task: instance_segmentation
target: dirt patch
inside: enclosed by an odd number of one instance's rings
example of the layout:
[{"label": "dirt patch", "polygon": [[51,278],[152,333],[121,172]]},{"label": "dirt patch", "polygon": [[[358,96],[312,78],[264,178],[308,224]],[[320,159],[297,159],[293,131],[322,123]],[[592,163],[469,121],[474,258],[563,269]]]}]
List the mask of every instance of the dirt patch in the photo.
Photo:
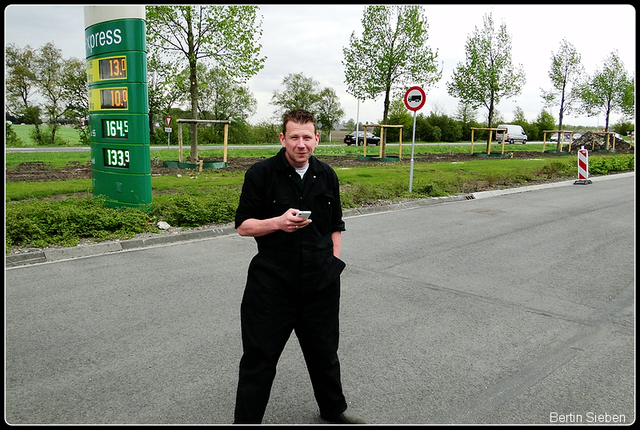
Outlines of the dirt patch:
[{"label": "dirt patch", "polygon": [[617,138],[612,135],[605,135],[601,133],[594,133],[589,131],[571,143],[571,148],[573,152],[578,151],[583,145],[586,150],[598,150],[603,151],[616,149],[617,152],[626,153],[633,152],[633,150],[628,142],[624,141],[623,139]]},{"label": "dirt patch", "polygon": [[[53,168],[42,162],[20,163],[16,168],[7,170],[5,174],[6,182],[35,182],[58,181],[78,179],[91,179],[91,163],[70,162],[64,168]],[[394,164],[410,164],[410,155],[405,155],[403,159],[399,161],[384,162],[365,160],[358,160],[357,155],[329,156],[319,155],[318,159],[326,162],[334,168]],[[423,154],[414,156],[414,163],[445,162],[457,162],[484,159],[484,157],[475,156],[465,153],[444,153],[440,154]],[[164,167],[162,165],[163,160],[156,160],[151,162],[151,176],[180,174],[184,175],[193,174],[194,170]],[[523,159],[565,157],[566,155],[550,153],[543,153],[539,151],[511,151],[505,150],[505,157]],[[250,166],[265,158],[229,158],[224,171],[246,171]],[[621,148],[617,142],[615,149],[619,149],[618,153],[625,153],[634,152],[628,146]],[[204,162],[217,162],[222,161],[222,157],[204,158]]]}]

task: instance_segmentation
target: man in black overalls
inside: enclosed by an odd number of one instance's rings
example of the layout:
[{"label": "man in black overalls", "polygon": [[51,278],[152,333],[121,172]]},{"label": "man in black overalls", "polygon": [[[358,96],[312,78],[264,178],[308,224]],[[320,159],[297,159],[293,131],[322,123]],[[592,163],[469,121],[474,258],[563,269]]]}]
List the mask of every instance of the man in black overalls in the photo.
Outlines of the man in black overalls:
[{"label": "man in black overalls", "polygon": [[[240,235],[254,237],[257,243],[258,253],[251,261],[241,308],[243,355],[241,360],[235,414],[235,423],[261,423],[267,405],[279,358],[294,329],[306,362],[321,416],[330,422],[363,422],[346,412],[347,406],[342,390],[338,357],[340,276],[345,265],[339,258],[341,246],[341,232],[345,230],[340,202],[338,178],[331,167],[311,156],[319,141],[315,118],[306,110],[295,110],[284,115],[280,139],[283,147],[277,155],[252,166],[246,173],[234,226]],[[298,211],[312,211],[309,218],[297,216]]]}]

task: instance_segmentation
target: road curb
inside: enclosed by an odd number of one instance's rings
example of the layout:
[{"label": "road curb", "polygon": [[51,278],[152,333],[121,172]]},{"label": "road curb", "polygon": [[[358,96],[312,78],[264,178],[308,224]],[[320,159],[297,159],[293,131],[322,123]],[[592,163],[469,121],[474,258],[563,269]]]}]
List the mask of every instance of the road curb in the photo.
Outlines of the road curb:
[{"label": "road curb", "polygon": [[[5,255],[5,268],[18,267],[28,265],[99,255],[116,252],[167,245],[187,241],[200,240],[232,234],[236,232],[233,223],[222,226],[204,229],[183,231],[175,233],[164,233],[152,236],[119,241],[103,242],[95,244],[64,248],[47,248],[43,250],[14,254]],[[405,210],[442,203],[486,198],[550,188],[573,185],[574,180],[514,188],[443,197],[436,197],[413,200],[389,205],[365,207],[343,210],[343,218],[375,214],[392,211]],[[593,182],[635,176],[635,172],[617,174],[591,178]]]},{"label": "road curb", "polygon": [[[575,179],[572,180],[536,185],[512,188],[500,190],[495,190],[472,193],[471,195],[473,199],[479,199],[519,193],[538,190],[565,186],[574,184]],[[597,182],[607,180],[634,176],[636,172],[627,172],[623,173],[589,178],[594,182]]]},{"label": "road curb", "polygon": [[5,267],[7,268],[27,265],[100,255],[115,252],[160,246],[187,241],[200,240],[235,233],[235,227],[231,224],[207,229],[183,231],[176,233],[165,233],[152,236],[118,241],[101,242],[101,243],[62,248],[47,248],[43,250],[7,255],[5,257]]}]

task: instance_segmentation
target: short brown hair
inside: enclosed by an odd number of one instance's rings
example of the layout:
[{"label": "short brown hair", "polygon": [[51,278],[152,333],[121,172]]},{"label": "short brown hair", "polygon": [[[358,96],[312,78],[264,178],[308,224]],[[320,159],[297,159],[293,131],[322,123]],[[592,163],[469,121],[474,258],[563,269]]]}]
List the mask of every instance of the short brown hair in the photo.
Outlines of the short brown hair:
[{"label": "short brown hair", "polygon": [[298,124],[302,124],[311,123],[314,125],[314,134],[317,134],[317,123],[315,118],[313,114],[306,110],[302,109],[298,109],[285,113],[283,116],[283,120],[282,131],[283,135],[286,135],[286,126],[289,121],[292,121]]}]

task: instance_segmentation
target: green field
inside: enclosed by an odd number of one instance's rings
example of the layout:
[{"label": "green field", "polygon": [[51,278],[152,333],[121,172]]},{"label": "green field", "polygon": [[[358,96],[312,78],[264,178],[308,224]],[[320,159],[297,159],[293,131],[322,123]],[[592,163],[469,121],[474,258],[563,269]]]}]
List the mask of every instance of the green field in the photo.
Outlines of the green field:
[{"label": "green field", "polygon": [[[71,126],[58,126],[56,130],[56,141],[63,146],[80,146],[80,140],[78,131]],[[35,147],[36,143],[32,138],[32,136],[35,131],[35,125],[18,124],[14,124],[10,127],[15,131],[17,137],[21,142],[21,147]],[[48,126],[44,125],[40,126],[41,131],[48,131]]]}]

